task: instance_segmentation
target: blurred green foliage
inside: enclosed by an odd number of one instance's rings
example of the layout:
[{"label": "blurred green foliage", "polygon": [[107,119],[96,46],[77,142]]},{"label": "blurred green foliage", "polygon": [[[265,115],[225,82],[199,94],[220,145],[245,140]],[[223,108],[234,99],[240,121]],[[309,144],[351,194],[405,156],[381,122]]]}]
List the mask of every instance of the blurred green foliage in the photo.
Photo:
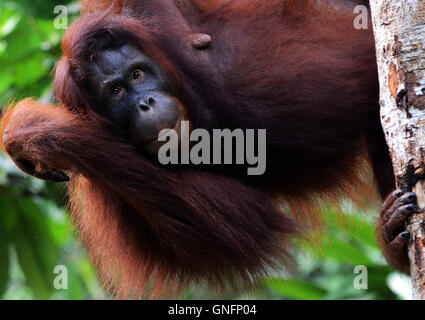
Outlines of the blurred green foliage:
[{"label": "blurred green foliage", "polygon": [[[108,297],[100,288],[95,273],[78,241],[64,209],[64,191],[61,185],[53,185],[23,176],[5,156],[0,155],[0,299],[99,299]],[[343,214],[324,209],[324,235],[312,242],[297,241],[303,252],[296,252],[298,267],[293,275],[275,274],[271,279],[265,279],[263,285],[243,295],[217,295],[210,291],[196,288],[181,298],[192,299],[226,298],[239,299],[399,299],[410,296],[408,278],[392,271],[385,263],[375,243],[374,226],[370,219],[376,212],[366,215],[355,215],[348,210]],[[11,1],[1,0],[0,5],[0,104],[2,108],[10,102],[26,97],[33,97],[52,102],[51,72],[60,54],[60,43],[64,30],[54,29],[54,6],[67,5],[70,22],[79,16],[79,6],[78,2],[47,0],[42,1],[20,0]],[[68,268],[68,290],[56,290],[53,285],[56,275],[53,270],[59,264]],[[355,290],[354,283],[357,276],[353,271],[360,264],[368,269],[368,290]]]},{"label": "blurred green foliage", "polygon": [[[0,156],[0,298],[7,299],[92,299],[105,297],[98,283],[96,275],[77,240],[64,208],[64,193],[61,185],[48,184],[25,176],[16,169],[12,163],[3,156]],[[0,1],[0,104],[4,107],[7,103],[26,97],[36,97],[48,102],[52,100],[51,78],[50,74],[59,55],[61,40],[64,30],[55,29],[53,22],[56,16],[53,9],[57,5],[66,5],[69,13],[69,22],[78,17],[79,4],[68,1],[34,1],[24,0],[4,1]],[[54,273],[54,268],[58,265],[65,265],[68,271],[68,290],[56,290],[53,285],[53,280],[59,275]]]},{"label": "blurred green foliage", "polygon": [[[319,300],[374,300],[411,299],[411,286],[409,277],[394,271],[387,265],[375,240],[375,226],[373,221],[376,214],[376,209],[372,209],[368,212],[359,213],[357,209],[348,207],[342,212],[337,212],[332,209],[323,209],[321,215],[323,216],[322,227],[317,231],[317,235],[313,235],[307,239],[295,241],[298,249],[295,253],[297,265],[294,272],[288,273],[278,273],[263,281],[263,285],[256,288],[250,292],[236,297],[230,295],[225,298],[250,299],[274,299]],[[364,272],[354,272],[357,265],[368,271],[365,279],[368,289],[358,289],[355,285],[359,277],[365,276]],[[199,298],[207,299],[211,297],[222,298],[222,296],[212,296],[210,291],[200,292],[191,292],[185,297],[194,299]]]},{"label": "blurred green foliage", "polygon": [[[398,299],[409,298],[411,293],[409,277],[399,274],[388,267],[375,240],[375,227],[373,221],[376,211],[360,214],[355,210],[346,209],[344,213],[338,213],[333,210],[325,209],[322,214],[323,218],[323,229],[318,243],[311,241],[302,241],[298,244],[306,253],[298,256],[298,262],[301,267],[299,274],[292,278],[276,279],[277,278],[265,280],[269,288],[280,295],[294,299],[311,299],[315,300],[328,299],[371,299],[375,300],[388,299]],[[363,271],[355,273],[356,266],[363,266],[367,272],[367,289],[356,289],[355,285],[357,277],[364,275]]]}]

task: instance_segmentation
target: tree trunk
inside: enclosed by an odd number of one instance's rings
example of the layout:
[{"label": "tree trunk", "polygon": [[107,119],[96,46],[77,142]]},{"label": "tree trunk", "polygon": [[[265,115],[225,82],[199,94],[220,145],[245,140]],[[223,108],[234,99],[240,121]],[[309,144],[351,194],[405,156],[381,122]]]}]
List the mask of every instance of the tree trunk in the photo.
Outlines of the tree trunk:
[{"label": "tree trunk", "polygon": [[[381,119],[390,151],[398,187],[405,191],[413,190],[418,195],[418,206],[421,212],[425,207],[425,0],[371,0],[371,10],[376,41],[377,55],[380,83],[380,93]],[[425,300],[425,222],[423,213],[413,216],[407,227],[411,234],[411,240],[408,245],[409,257],[411,264],[411,276],[413,284],[413,298],[419,300]]]}]

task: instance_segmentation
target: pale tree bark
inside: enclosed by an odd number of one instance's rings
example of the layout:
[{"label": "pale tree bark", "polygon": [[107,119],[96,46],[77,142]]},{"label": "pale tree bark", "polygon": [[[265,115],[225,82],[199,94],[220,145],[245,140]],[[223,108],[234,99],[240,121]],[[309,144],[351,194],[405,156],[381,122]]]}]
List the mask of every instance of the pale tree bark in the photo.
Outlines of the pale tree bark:
[{"label": "pale tree bark", "polygon": [[[380,94],[381,114],[381,119],[391,154],[398,187],[405,191],[413,190],[418,195],[418,205],[420,209],[425,209],[425,0],[371,0],[371,9],[376,41],[377,57],[381,90]],[[413,284],[413,299],[425,300],[425,221],[423,213],[413,216],[407,227],[411,234],[411,239],[408,246],[409,256],[411,264],[411,276]]]}]

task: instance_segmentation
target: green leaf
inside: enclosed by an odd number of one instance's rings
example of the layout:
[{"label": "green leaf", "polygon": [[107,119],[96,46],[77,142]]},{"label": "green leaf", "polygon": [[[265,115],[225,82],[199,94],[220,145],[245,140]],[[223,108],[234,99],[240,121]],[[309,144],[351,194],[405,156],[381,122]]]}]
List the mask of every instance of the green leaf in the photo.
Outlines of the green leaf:
[{"label": "green leaf", "polygon": [[8,239],[4,230],[0,229],[0,299],[6,290],[9,278],[9,267],[10,263],[9,250],[9,244]]},{"label": "green leaf", "polygon": [[327,292],[321,288],[309,282],[293,279],[285,279],[287,280],[279,279],[267,279],[266,283],[269,288],[284,296],[292,299],[307,300],[321,300],[325,298]]},{"label": "green leaf", "polygon": [[46,19],[50,19],[55,17],[54,10],[55,6],[60,5],[65,5],[71,1],[46,0],[41,1],[25,0],[14,0],[12,1],[6,1],[5,4],[7,6],[11,6],[21,11],[27,15],[31,16],[35,16]]},{"label": "green leaf", "polygon": [[12,200],[6,196],[0,195],[0,229],[8,235],[11,236],[13,233],[18,221],[18,217],[16,208]]},{"label": "green leaf", "polygon": [[18,14],[14,14],[16,15],[11,16],[5,23],[1,25],[0,32],[0,38],[4,37],[8,35],[14,31],[17,25],[21,18],[22,17]]},{"label": "green leaf", "polygon": [[342,232],[348,236],[358,241],[373,247],[377,247],[375,233],[375,228],[374,224],[367,220],[366,217],[360,217],[353,214],[345,213],[339,213],[335,210],[323,210],[322,216],[324,221],[331,229],[340,233]]},{"label": "green leaf", "polygon": [[19,263],[25,275],[26,282],[33,292],[35,297],[38,299],[48,299],[53,292],[49,284],[51,280],[46,274],[41,257],[36,253],[39,251],[39,247],[37,243],[29,233],[23,230],[19,230],[14,237],[14,243],[18,257]]},{"label": "green leaf", "polygon": [[54,291],[53,284],[54,275],[53,271],[59,260],[59,249],[54,238],[50,234],[49,229],[46,223],[47,218],[46,213],[42,211],[38,205],[29,199],[19,200],[17,204],[20,209],[20,215],[19,226],[16,230],[13,238],[20,265],[25,275],[28,286],[33,290],[34,294],[37,299],[46,299],[50,297]]},{"label": "green leaf", "polygon": [[306,245],[310,250],[312,252],[319,256],[323,256],[325,253],[326,258],[330,258],[335,260],[341,263],[349,263],[353,265],[375,265],[375,262],[371,260],[369,256],[363,250],[351,243],[341,237],[336,236],[329,234],[320,246],[320,247],[307,243]]}]

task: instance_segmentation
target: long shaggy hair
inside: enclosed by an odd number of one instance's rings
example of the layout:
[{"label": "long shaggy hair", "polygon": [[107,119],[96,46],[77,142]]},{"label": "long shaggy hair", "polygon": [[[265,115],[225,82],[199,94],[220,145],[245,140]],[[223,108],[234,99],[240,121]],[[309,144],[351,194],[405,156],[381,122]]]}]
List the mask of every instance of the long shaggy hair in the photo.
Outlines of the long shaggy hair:
[{"label": "long shaggy hair", "polygon": [[[180,21],[165,9],[158,16],[141,18],[112,14],[123,8],[116,4],[105,13],[87,14],[72,25],[63,39],[63,57],[56,67],[55,90],[62,107],[47,106],[27,99],[5,113],[2,123],[3,148],[11,155],[18,151],[31,161],[69,172],[72,178],[68,186],[72,216],[104,282],[118,297],[157,297],[168,290],[177,292],[191,284],[209,284],[219,287],[242,288],[276,268],[290,265],[291,238],[300,230],[298,223],[283,212],[280,200],[284,199],[295,217],[312,217],[318,201],[348,196],[355,199],[368,188],[364,159],[371,160],[383,196],[392,186],[391,164],[380,127],[377,82],[373,36],[370,31],[358,31],[353,28],[353,16],[350,11],[328,6],[335,1],[254,0],[194,1],[180,10],[187,19]],[[93,57],[101,50],[129,42],[136,45],[162,66],[176,89],[176,97],[186,109],[194,128],[267,129],[267,173],[262,177],[243,177],[229,169],[217,172],[193,167],[167,168],[145,158],[131,144],[123,132],[93,112],[88,70]],[[203,32],[212,35],[212,46],[205,51],[193,49],[188,41],[192,32]],[[141,1],[128,1],[127,12],[143,17]],[[100,2],[85,2],[85,12],[92,12]]]}]

